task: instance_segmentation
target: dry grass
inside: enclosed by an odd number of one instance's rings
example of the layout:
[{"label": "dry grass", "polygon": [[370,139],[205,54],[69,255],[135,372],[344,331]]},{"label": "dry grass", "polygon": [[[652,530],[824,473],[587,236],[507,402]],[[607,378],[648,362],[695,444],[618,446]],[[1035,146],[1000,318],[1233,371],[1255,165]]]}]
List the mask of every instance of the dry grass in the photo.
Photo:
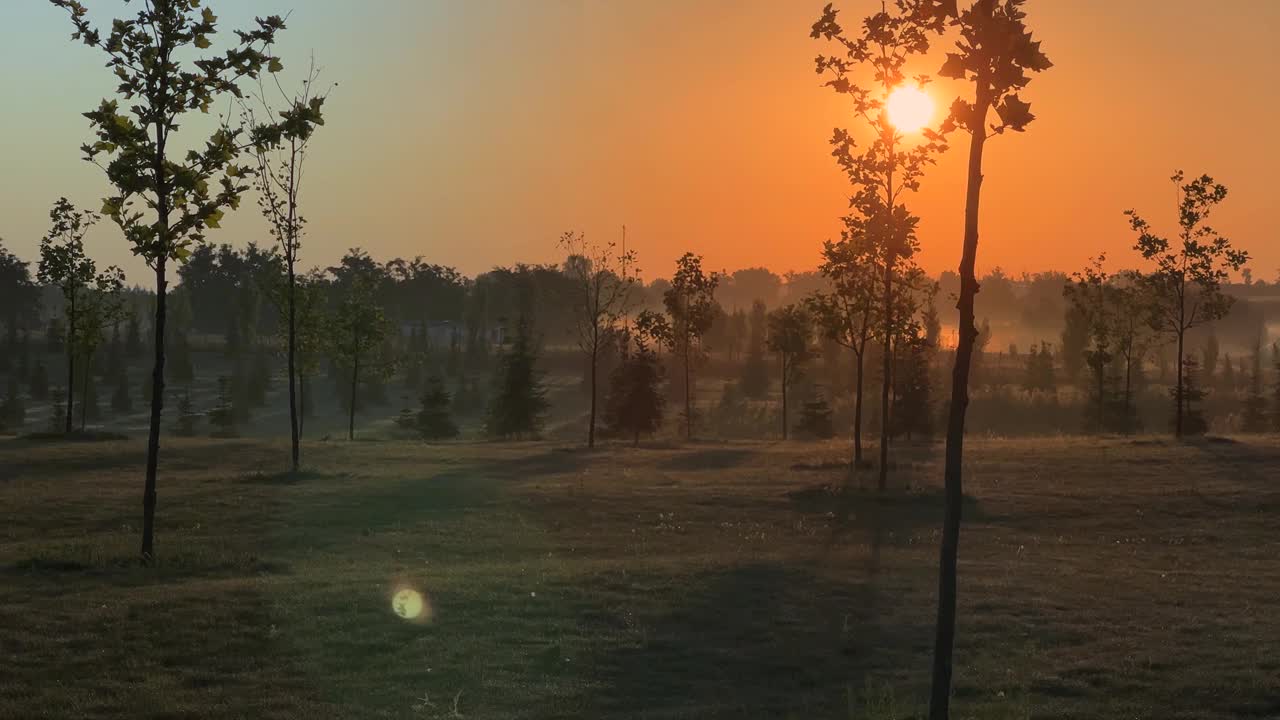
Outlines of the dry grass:
[{"label": "dry grass", "polygon": [[[735,444],[577,452],[546,444],[316,443],[304,448],[308,473],[283,475],[285,446],[261,441],[167,440],[162,459],[157,568],[136,566],[143,447],[137,442],[55,444],[2,440],[0,455],[0,717],[7,718],[497,718],[916,717],[927,687],[934,605],[940,447],[920,444],[901,450],[895,490],[885,499],[846,485],[843,444]],[[1177,445],[1160,439],[971,440],[962,564],[956,718],[1280,718],[1280,443],[1259,438]],[[433,623],[408,624],[391,613],[390,592],[403,583],[427,591],[434,607]]]}]

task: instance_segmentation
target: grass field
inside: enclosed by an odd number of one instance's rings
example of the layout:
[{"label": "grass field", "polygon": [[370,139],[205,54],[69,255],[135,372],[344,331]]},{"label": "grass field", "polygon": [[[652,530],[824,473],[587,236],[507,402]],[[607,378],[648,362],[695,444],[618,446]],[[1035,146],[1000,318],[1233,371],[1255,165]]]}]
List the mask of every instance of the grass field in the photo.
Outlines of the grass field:
[{"label": "grass field", "polygon": [[[584,451],[548,444],[315,443],[304,446],[305,474],[285,475],[285,445],[259,440],[165,440],[160,490],[157,568],[136,565],[143,445],[137,441],[65,444],[0,438],[0,718],[905,718],[918,716],[927,690],[935,600],[941,446],[920,444],[902,449],[893,491],[880,499],[846,476],[844,444],[725,444]],[[956,679],[956,718],[1280,718],[1280,442],[1243,438],[1180,444],[1160,439],[970,440]],[[391,594],[403,585],[425,591],[432,605],[431,622],[409,623],[392,613]]]}]

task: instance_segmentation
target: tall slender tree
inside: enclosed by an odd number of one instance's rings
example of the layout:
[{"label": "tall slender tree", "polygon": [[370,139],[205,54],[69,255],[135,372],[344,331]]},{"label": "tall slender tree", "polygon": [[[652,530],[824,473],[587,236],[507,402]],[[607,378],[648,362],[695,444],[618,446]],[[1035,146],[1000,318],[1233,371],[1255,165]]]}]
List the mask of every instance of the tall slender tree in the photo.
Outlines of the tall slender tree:
[{"label": "tall slender tree", "polygon": [[865,380],[865,363],[866,353],[876,320],[878,278],[871,245],[845,232],[842,241],[837,244],[829,241],[824,244],[823,261],[819,269],[831,281],[832,291],[815,293],[808,301],[819,325],[828,338],[851,350],[854,356],[855,368],[853,443],[854,447],[853,467],[857,469],[863,462],[862,432]]},{"label": "tall slender tree", "polygon": [[272,89],[259,75],[258,92],[242,105],[244,125],[250,127],[253,155],[257,162],[256,183],[260,211],[268,222],[279,253],[283,260],[288,399],[291,437],[290,463],[293,472],[299,471],[301,424],[298,399],[297,338],[297,266],[305,220],[300,209],[300,197],[309,145],[318,127],[324,125],[323,108],[329,91],[318,87],[319,73],[313,62],[296,93],[286,91],[276,75],[272,75]]},{"label": "tall slender tree", "polygon": [[714,294],[721,277],[718,273],[703,272],[700,256],[688,252],[677,260],[677,269],[662,299],[668,316],[663,317],[647,311],[638,316],[637,323],[643,333],[664,343],[680,359],[683,376],[685,436],[689,440],[693,440],[695,420],[694,393],[694,366],[703,354],[702,340],[714,320],[715,300]]},{"label": "tall slender tree", "polygon": [[[927,22],[940,31],[952,25],[960,36],[938,74],[971,84],[973,100],[956,99],[943,129],[959,128],[970,134],[963,243],[959,267],[960,287],[958,296],[959,330],[954,362],[944,464],[945,504],[943,531],[940,544],[939,599],[930,698],[930,720],[945,720],[949,715],[953,666],[957,589],[957,565],[963,494],[962,478],[965,417],[969,401],[968,388],[974,347],[978,336],[973,305],[979,288],[975,275],[984,151],[987,138],[1010,130],[1021,133],[1034,118],[1029,105],[1018,96],[1031,80],[1029,72],[1041,72],[1053,66],[1025,25],[1024,0],[975,0],[961,4],[958,0],[925,0],[920,6]],[[994,110],[1000,122],[988,125],[988,115]]]},{"label": "tall slender tree", "polygon": [[[88,231],[99,219],[95,213],[78,209],[64,197],[56,201],[50,212],[52,227],[41,241],[37,278],[42,284],[58,288],[65,300],[66,336],[64,345],[67,355],[67,383],[66,408],[74,408],[74,389],[76,384],[75,365],[78,349],[75,339],[80,337],[79,322],[84,314],[86,297],[99,277],[95,261],[86,255],[83,240]],[[65,433],[71,433],[73,429],[73,414],[69,409],[65,418]]]},{"label": "tall slender tree", "polygon": [[786,440],[788,436],[788,390],[797,378],[801,366],[813,356],[811,341],[813,324],[809,311],[802,305],[792,304],[773,310],[769,316],[769,330],[767,340],[767,347],[778,356],[779,362],[781,394],[781,428],[782,439]]},{"label": "tall slender tree", "polygon": [[598,376],[601,354],[608,344],[614,341],[618,324],[631,309],[636,277],[627,273],[627,268],[635,263],[634,253],[620,250],[615,242],[598,243],[587,239],[584,233],[570,231],[563,234],[559,241],[560,247],[569,254],[562,270],[568,279],[569,303],[576,343],[588,360],[590,404],[587,437],[588,448],[594,448],[597,422],[597,407],[600,394]]},{"label": "tall slender tree", "polygon": [[[1126,211],[1131,229],[1138,235],[1134,250],[1155,267],[1142,277],[1150,302],[1149,320],[1153,330],[1176,339],[1177,364],[1174,394],[1174,430],[1177,437],[1183,436],[1183,414],[1186,396],[1183,391],[1186,335],[1191,328],[1226,317],[1235,300],[1222,289],[1231,272],[1240,270],[1249,259],[1248,253],[1234,248],[1230,241],[1206,223],[1212,212],[1227,197],[1227,188],[1206,174],[1189,180],[1181,170],[1170,177],[1177,190],[1178,235],[1176,242],[1157,234],[1150,223],[1133,210]],[[1212,374],[1212,368],[1205,368],[1206,374]]]},{"label": "tall slender tree", "polygon": [[829,4],[812,28],[811,37],[835,42],[843,52],[839,55],[817,56],[816,71],[831,76],[826,85],[851,99],[854,114],[866,127],[871,139],[861,147],[854,132],[837,128],[831,140],[832,153],[852,184],[851,212],[844,220],[850,235],[870,243],[880,261],[880,328],[882,352],[881,421],[879,485],[882,490],[887,482],[896,297],[895,284],[900,276],[900,263],[913,255],[917,246],[915,231],[918,221],[904,203],[905,193],[917,191],[926,169],[947,146],[943,134],[925,126],[921,140],[909,145],[904,134],[916,128],[897,128],[889,112],[889,102],[894,93],[925,85],[930,77],[921,74],[909,79],[904,70],[910,57],[927,52],[934,25],[915,1],[897,0],[864,20],[860,35],[848,35],[837,21],[838,12]]},{"label": "tall slender tree", "polygon": [[157,473],[164,392],[165,328],[169,262],[182,263],[210,229],[216,229],[226,210],[236,208],[249,183],[236,161],[244,149],[242,128],[233,128],[224,117],[201,147],[179,139],[179,129],[199,124],[186,122],[192,113],[206,113],[223,96],[241,96],[238,81],[283,69],[279,60],[266,51],[285,24],[278,15],[257,19],[255,28],[237,33],[233,45],[222,53],[200,57],[217,31],[217,17],[211,9],[186,0],[147,0],[132,18],[115,20],[105,36],[90,24],[87,7],[78,0],[49,0],[67,12],[75,29],[71,38],[106,53],[108,66],[119,81],[115,92],[128,106],[122,110],[119,100],[103,100],[98,108],[86,114],[97,141],[81,146],[86,159],[102,167],[116,192],[103,201],[102,213],[116,223],[133,249],[154,271],[156,297],[150,422],[144,490],[141,556],[146,563],[153,560]]},{"label": "tall slender tree", "polygon": [[88,395],[92,374],[92,361],[97,351],[106,339],[106,329],[120,320],[124,312],[124,301],[122,296],[124,285],[124,274],[119,268],[112,266],[95,277],[94,286],[82,295],[82,307],[74,335],[69,338],[68,344],[72,349],[72,354],[78,354],[84,362],[83,377],[84,396],[82,400],[81,430],[85,430],[90,404]]},{"label": "tall slender tree", "polygon": [[357,272],[349,278],[331,326],[331,350],[339,366],[349,371],[348,440],[354,440],[354,426],[362,371],[367,375],[377,375],[385,369],[384,365],[373,360],[375,350],[381,348],[391,328],[384,311],[375,298],[376,279],[367,273]]}]

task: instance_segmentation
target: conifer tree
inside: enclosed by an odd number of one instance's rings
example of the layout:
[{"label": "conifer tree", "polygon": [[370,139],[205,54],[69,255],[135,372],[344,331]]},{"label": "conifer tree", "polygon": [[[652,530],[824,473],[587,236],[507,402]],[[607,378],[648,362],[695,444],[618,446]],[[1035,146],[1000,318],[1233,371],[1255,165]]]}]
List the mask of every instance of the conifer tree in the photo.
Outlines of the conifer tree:
[{"label": "conifer tree", "polygon": [[32,370],[28,383],[28,394],[33,400],[42,401],[47,400],[49,393],[49,379],[47,370],[43,361],[37,360]]},{"label": "conifer tree", "polygon": [[209,424],[216,429],[210,434],[214,437],[220,437],[229,438],[238,436],[236,414],[234,404],[231,377],[221,375],[218,379],[218,391],[216,404],[208,413]]},{"label": "conifer tree", "polygon": [[1208,429],[1208,422],[1199,403],[1203,401],[1206,395],[1201,386],[1199,374],[1199,361],[1192,355],[1188,354],[1183,359],[1183,382],[1170,389],[1170,394],[1175,400],[1175,410],[1171,424],[1176,427],[1181,422],[1183,435],[1204,435]]},{"label": "conifer tree", "polygon": [[198,433],[197,424],[200,417],[195,411],[190,396],[190,392],[188,388],[178,400],[178,416],[174,428],[174,434],[180,437],[193,437]]},{"label": "conifer tree", "polygon": [[485,425],[488,435],[498,438],[524,438],[536,436],[542,427],[549,405],[546,399],[541,373],[537,369],[537,352],[533,344],[528,321],[522,317],[518,324],[514,343],[498,357],[494,381],[494,387],[486,414]]},{"label": "conifer tree", "polygon": [[610,387],[605,406],[605,423],[612,433],[618,436],[631,438],[633,445],[638,445],[641,435],[652,435],[661,425],[665,411],[665,398],[660,389],[664,376],[664,370],[648,338],[637,332],[625,332],[622,343],[623,355],[610,380]]},{"label": "conifer tree", "polygon": [[16,429],[24,424],[26,415],[25,404],[19,392],[19,384],[16,376],[11,375],[7,383],[6,396],[3,404],[0,408],[0,428]]},{"label": "conifer tree", "polygon": [[127,371],[122,367],[115,378],[115,387],[110,404],[114,413],[121,414],[132,412],[133,408],[128,375]]},{"label": "conifer tree", "polygon": [[443,380],[434,374],[426,379],[423,393],[420,400],[420,409],[416,414],[414,427],[424,440],[440,440],[456,438],[459,434],[459,429],[450,416],[451,398],[445,387]]},{"label": "conifer tree", "polygon": [[1263,347],[1261,335],[1255,341],[1253,350],[1250,356],[1250,366],[1247,378],[1248,388],[1242,415],[1242,428],[1244,432],[1255,433],[1266,432],[1268,428],[1265,392],[1265,380],[1263,376]]}]

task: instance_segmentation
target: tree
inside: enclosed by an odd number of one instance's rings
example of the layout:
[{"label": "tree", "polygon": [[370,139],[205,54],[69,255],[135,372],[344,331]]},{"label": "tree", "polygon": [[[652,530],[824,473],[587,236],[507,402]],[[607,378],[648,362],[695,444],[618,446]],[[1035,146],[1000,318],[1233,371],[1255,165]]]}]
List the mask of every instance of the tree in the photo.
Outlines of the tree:
[{"label": "tree", "polygon": [[1090,396],[1090,409],[1086,416],[1086,428],[1101,433],[1109,427],[1108,412],[1115,402],[1109,390],[1107,374],[1113,360],[1112,349],[1117,331],[1119,309],[1111,275],[1104,269],[1105,255],[1100,254],[1081,272],[1074,273],[1071,280],[1064,288],[1064,294],[1086,327],[1088,340],[1083,351],[1085,362],[1091,373]]},{"label": "tree", "polygon": [[774,310],[769,316],[768,348],[778,356],[780,369],[782,438],[787,440],[788,428],[788,391],[798,375],[799,368],[813,356],[811,345],[812,327],[812,318],[802,305],[791,304]]},{"label": "tree", "polygon": [[1202,380],[1207,383],[1212,382],[1217,372],[1221,352],[1219,342],[1216,335],[1211,332],[1206,340],[1201,353],[1202,361],[1200,367],[1203,376]]},{"label": "tree", "polygon": [[367,273],[357,273],[347,283],[336,314],[332,321],[331,349],[338,365],[350,371],[349,388],[350,392],[348,434],[348,440],[354,440],[354,425],[363,360],[365,362],[364,371],[370,376],[375,376],[386,370],[386,365],[371,361],[372,352],[381,347],[391,327],[382,307],[376,301],[374,294],[376,279]]},{"label": "tree", "polygon": [[28,383],[28,394],[34,400],[44,401],[48,398],[49,392],[49,379],[47,369],[42,361],[37,361],[30,375]]},{"label": "tree", "polygon": [[829,404],[823,396],[817,396],[805,401],[802,406],[799,420],[796,425],[797,432],[803,436],[818,439],[829,439],[835,435],[832,422],[832,411]]},{"label": "tree", "polygon": [[440,376],[432,375],[426,379],[424,392],[421,397],[421,408],[416,416],[415,428],[424,440],[439,440],[456,438],[459,434],[459,429],[450,416],[451,399]]},{"label": "tree", "polygon": [[239,436],[236,428],[237,422],[230,377],[220,376],[217,381],[218,392],[216,405],[208,413],[209,423],[216,429],[210,434],[214,437],[230,438]]},{"label": "tree", "polygon": [[627,274],[627,267],[636,261],[633,253],[619,250],[613,241],[602,244],[587,240],[584,234],[569,231],[560,236],[559,244],[568,254],[563,271],[568,280],[569,304],[577,345],[588,360],[590,404],[587,438],[588,448],[594,448],[599,391],[597,378],[602,350],[611,342],[618,323],[630,311],[636,278]]},{"label": "tree", "polygon": [[[74,408],[74,389],[76,384],[75,361],[78,350],[75,340],[80,334],[77,322],[83,314],[82,298],[87,294],[89,288],[98,278],[96,263],[85,254],[83,238],[98,219],[95,213],[79,210],[65,198],[60,198],[50,211],[51,229],[41,240],[38,276],[40,283],[58,288],[65,299],[66,339],[63,345],[67,353],[67,386],[66,407]],[[72,433],[73,413],[67,412],[65,432]]]},{"label": "tree", "polygon": [[1265,395],[1265,380],[1263,372],[1263,342],[1260,334],[1255,340],[1249,360],[1249,371],[1247,377],[1247,392],[1242,415],[1242,428],[1244,432],[1255,433],[1260,433],[1268,431],[1267,414],[1267,403]]},{"label": "tree", "polygon": [[126,353],[130,359],[141,355],[143,351],[143,346],[139,322],[136,313],[129,312],[126,337],[125,343]]},{"label": "tree", "polygon": [[840,243],[824,242],[823,259],[820,270],[832,283],[831,293],[815,293],[808,301],[819,325],[827,337],[853,352],[855,360],[854,443],[854,468],[863,463],[862,428],[864,399],[866,350],[876,322],[877,277],[872,246],[860,238],[854,237],[846,230]]},{"label": "tree", "polygon": [[[112,267],[95,278],[95,287],[84,295],[84,304],[79,323],[73,336],[69,337],[69,344],[74,353],[78,353],[84,360],[83,380],[86,394],[89,392],[93,357],[105,339],[105,329],[113,325],[122,317],[123,307],[121,296],[125,276],[118,268]],[[85,429],[88,409],[97,407],[86,398],[82,403],[81,430]]]},{"label": "tree", "polygon": [[7,250],[0,238],[0,316],[11,334],[27,317],[34,317],[39,304],[38,288],[32,283],[29,268],[29,264]]},{"label": "tree", "polygon": [[1056,392],[1056,385],[1053,354],[1047,342],[1042,341],[1039,346],[1039,350],[1034,344],[1030,349],[1027,356],[1026,371],[1023,386],[1026,391],[1051,393]]},{"label": "tree", "polygon": [[754,300],[748,322],[749,328],[745,360],[743,366],[740,387],[745,396],[758,400],[767,397],[771,382],[771,376],[765,356],[768,332],[768,313],[765,304],[758,300]]},{"label": "tree", "polygon": [[918,329],[905,337],[898,345],[906,350],[897,361],[899,367],[895,372],[898,381],[894,399],[894,410],[892,416],[894,434],[911,438],[918,434],[927,437],[933,433],[933,401],[931,368],[936,348],[930,343],[923,331]]},{"label": "tree", "polygon": [[328,94],[315,88],[320,76],[313,63],[299,90],[293,94],[286,92],[276,76],[275,86],[283,106],[269,99],[269,93],[260,77],[256,103],[243,102],[244,124],[251,128],[253,154],[257,162],[256,182],[259,208],[268,222],[278,250],[284,261],[284,302],[289,412],[291,436],[291,470],[299,471],[301,426],[298,396],[297,346],[297,265],[305,220],[300,210],[300,194],[309,144],[317,128],[324,125],[323,108]]},{"label": "tree", "polygon": [[1202,402],[1206,394],[1202,388],[1199,377],[1199,362],[1193,355],[1187,355],[1182,361],[1184,373],[1183,381],[1169,391],[1175,397],[1175,414],[1172,420],[1174,424],[1181,424],[1183,432],[1188,435],[1204,435],[1208,429],[1208,422],[1197,403]]},{"label": "tree", "polygon": [[[1017,95],[1031,82],[1027,71],[1041,72],[1053,66],[1025,25],[1024,0],[975,0],[962,5],[956,0],[928,0],[923,5],[929,22],[939,29],[948,24],[957,27],[961,37],[938,73],[942,76],[971,83],[974,93],[972,102],[957,98],[943,129],[958,128],[970,132],[964,235],[959,272],[959,332],[953,370],[944,465],[945,509],[940,552],[939,601],[930,697],[930,720],[945,720],[949,717],[956,610],[958,545],[963,501],[963,441],[972,355],[977,335],[973,305],[979,287],[975,276],[984,152],[989,133],[1022,132],[1034,119],[1030,106]],[[1000,124],[988,126],[988,114],[994,109]]]},{"label": "tree", "polygon": [[0,429],[21,427],[24,423],[26,415],[25,405],[19,393],[19,384],[16,377],[10,376],[7,385],[5,401],[0,406]]},{"label": "tree", "polygon": [[1271,393],[1272,397],[1270,415],[1271,430],[1274,432],[1280,432],[1280,341],[1272,344],[1271,354],[1273,373],[1273,383]]},{"label": "tree", "polygon": [[[117,100],[103,100],[97,109],[85,114],[98,140],[82,147],[86,159],[102,167],[116,192],[104,200],[102,212],[117,224],[137,255],[142,257],[155,273],[154,357],[144,499],[141,556],[146,563],[153,559],[156,486],[164,392],[165,328],[169,262],[182,263],[210,229],[217,229],[226,209],[237,208],[242,193],[249,189],[244,170],[235,164],[241,150],[242,128],[231,128],[224,117],[202,147],[179,139],[178,132],[193,111],[207,112],[222,97],[242,95],[237,81],[282,69],[280,61],[265,51],[285,24],[278,16],[257,19],[255,29],[237,33],[237,42],[223,53],[199,58],[200,51],[210,48],[218,19],[210,8],[171,0],[148,1],[131,19],[116,20],[105,37],[89,23],[87,7],[79,0],[49,0],[67,11],[74,26],[73,39],[104,52],[119,83],[115,92],[129,105],[123,112]],[[180,153],[179,147],[199,148]]]},{"label": "tree", "polygon": [[694,364],[703,354],[702,339],[711,326],[715,307],[715,291],[720,281],[720,274],[706,273],[702,270],[701,257],[692,253],[687,253],[677,260],[675,273],[662,299],[668,316],[663,318],[647,311],[638,317],[637,322],[643,333],[666,344],[671,351],[680,358],[683,376],[685,436],[688,441],[694,438]]},{"label": "tree", "polygon": [[541,429],[549,404],[546,399],[541,374],[537,369],[537,352],[534,346],[528,320],[522,317],[518,323],[515,337],[511,347],[499,356],[494,382],[494,389],[486,415],[486,430],[491,437],[516,438],[535,436]]},{"label": "tree", "polygon": [[887,483],[894,342],[898,328],[896,283],[918,246],[915,231],[919,221],[902,201],[906,193],[918,190],[926,168],[947,148],[944,134],[924,127],[922,141],[908,147],[904,134],[915,128],[898,129],[887,109],[893,93],[910,86],[923,86],[931,79],[924,74],[908,79],[904,70],[910,57],[929,51],[932,22],[912,3],[902,0],[863,20],[861,36],[847,36],[837,21],[838,12],[828,5],[812,29],[811,37],[837,42],[844,56],[817,56],[816,71],[833,76],[825,85],[851,98],[854,114],[867,126],[872,139],[860,153],[853,133],[837,128],[832,138],[833,153],[855,191],[850,200],[851,213],[843,219],[850,234],[870,244],[872,257],[879,258],[880,292],[880,334],[882,355],[879,487],[883,489]]},{"label": "tree", "polygon": [[190,396],[190,391],[186,390],[178,400],[178,417],[173,430],[174,434],[180,437],[194,437],[197,433],[197,426],[200,416],[194,409]]},{"label": "tree", "polygon": [[660,390],[664,372],[656,353],[651,346],[651,340],[642,333],[629,331],[623,333],[622,343],[623,357],[611,376],[609,393],[606,398],[604,417],[606,426],[614,434],[632,437],[634,447],[638,445],[640,436],[652,434],[661,426],[665,409],[665,399]]},{"label": "tree", "polygon": [[110,404],[114,413],[121,414],[132,412],[133,408],[128,376],[127,371],[121,367],[115,380],[115,387]]},{"label": "tree", "polygon": [[1238,271],[1248,260],[1247,252],[1234,249],[1229,241],[1206,223],[1212,212],[1227,196],[1227,188],[1206,174],[1188,181],[1181,170],[1170,177],[1177,189],[1179,230],[1176,244],[1165,237],[1156,234],[1151,225],[1133,210],[1126,211],[1131,229],[1139,235],[1134,248],[1155,267],[1141,277],[1150,301],[1149,321],[1152,330],[1176,338],[1177,358],[1174,431],[1178,438],[1184,434],[1182,401],[1191,395],[1183,392],[1186,332],[1191,328],[1226,317],[1234,300],[1221,289],[1232,271]]}]

